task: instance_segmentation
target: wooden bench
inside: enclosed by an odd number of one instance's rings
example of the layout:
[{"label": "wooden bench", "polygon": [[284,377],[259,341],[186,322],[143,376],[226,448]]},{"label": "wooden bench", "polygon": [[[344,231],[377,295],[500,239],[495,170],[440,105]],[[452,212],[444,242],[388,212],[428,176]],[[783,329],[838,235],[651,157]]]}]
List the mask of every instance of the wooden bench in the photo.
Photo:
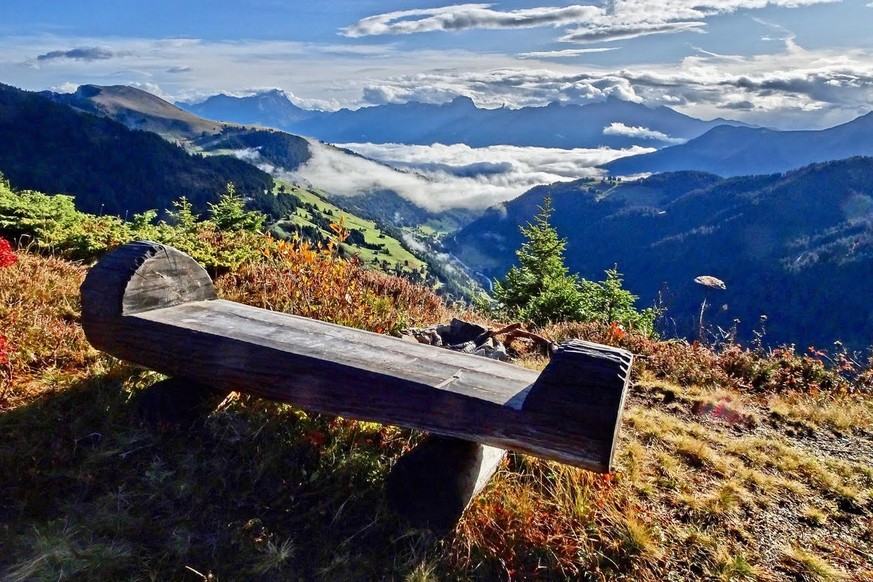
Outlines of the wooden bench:
[{"label": "wooden bench", "polygon": [[506,448],[600,472],[609,472],[632,361],[630,352],[577,340],[559,347],[542,374],[507,363],[218,299],[209,274],[190,257],[171,247],[151,242],[134,242],[109,252],[90,270],[81,288],[84,331],[92,345],[117,357],[190,382],[291,403],[306,410],[423,430],[436,435],[397,462],[387,485],[393,505],[413,519],[450,526],[493,473]]}]

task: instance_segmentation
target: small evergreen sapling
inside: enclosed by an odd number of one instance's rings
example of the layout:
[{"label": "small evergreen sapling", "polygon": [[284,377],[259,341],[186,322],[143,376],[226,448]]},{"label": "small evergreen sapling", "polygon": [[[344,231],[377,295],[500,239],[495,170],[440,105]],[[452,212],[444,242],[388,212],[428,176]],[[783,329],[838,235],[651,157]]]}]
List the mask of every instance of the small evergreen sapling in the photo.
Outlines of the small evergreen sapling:
[{"label": "small evergreen sapling", "polygon": [[553,210],[550,197],[546,197],[534,222],[520,228],[525,240],[516,252],[519,265],[511,267],[503,281],[498,281],[494,288],[494,295],[509,316],[530,321],[537,325],[544,325],[550,322],[579,321],[584,319],[583,298],[579,288],[579,278],[575,275],[571,275],[564,263],[564,251],[566,247],[566,239],[560,237],[549,221]]},{"label": "small evergreen sapling", "polygon": [[519,228],[526,239],[516,253],[519,264],[510,268],[505,278],[495,283],[494,296],[500,304],[505,316],[524,320],[540,326],[550,323],[599,321],[607,324],[616,323],[646,335],[654,335],[654,322],[660,313],[657,309],[649,308],[639,311],[633,306],[638,297],[622,287],[622,277],[617,268],[606,270],[606,281],[599,282],[589,281],[570,273],[564,262],[566,239],[561,237],[549,221],[553,211],[550,197],[546,197],[534,222]]}]

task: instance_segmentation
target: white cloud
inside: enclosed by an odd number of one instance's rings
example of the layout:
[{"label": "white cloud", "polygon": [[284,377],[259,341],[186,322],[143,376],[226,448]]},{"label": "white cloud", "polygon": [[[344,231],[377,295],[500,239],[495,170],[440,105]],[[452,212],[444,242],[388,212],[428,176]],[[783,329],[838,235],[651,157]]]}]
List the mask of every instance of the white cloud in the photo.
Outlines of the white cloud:
[{"label": "white cloud", "polygon": [[666,22],[661,21],[649,22],[642,21],[627,23],[613,23],[605,22],[601,24],[586,24],[566,33],[560,37],[560,41],[580,43],[625,40],[657,34],[668,34],[688,31],[701,32],[705,26],[705,22],[697,21],[682,22],[684,21]]},{"label": "white cloud", "polygon": [[[0,80],[29,90],[85,84],[138,84],[174,101],[194,101],[221,92],[241,94],[265,87],[283,87],[299,106],[328,110],[413,100],[435,103],[447,102],[457,95],[470,95],[479,107],[543,106],[551,102],[588,103],[614,96],[628,101],[667,105],[699,118],[726,117],[783,128],[822,127],[846,121],[869,111],[873,98],[873,52],[869,49],[803,49],[783,30],[782,47],[767,55],[728,55],[699,50],[677,63],[634,64],[630,55],[622,68],[608,68],[550,60],[549,53],[522,58],[504,54],[458,50],[401,50],[391,44],[367,48],[368,55],[349,53],[337,59],[338,46],[286,41],[206,41],[191,39],[60,38],[55,36],[11,37],[0,43]],[[65,59],[61,68],[56,61],[38,62],[35,56],[57,50],[59,46],[105,46],[115,54],[126,54],[125,58],[88,61]],[[181,63],[191,69],[183,74],[167,72]]]},{"label": "white cloud", "polygon": [[580,4],[562,7],[548,6],[527,9],[504,11],[493,9],[494,4],[462,4],[440,7],[388,12],[367,17],[342,30],[343,34],[350,37],[385,35],[404,35],[426,32],[483,29],[510,29],[544,27],[563,27],[569,29],[560,39],[567,42],[592,42],[632,38],[654,34],[674,33],[705,28],[707,17],[719,14],[731,13],[744,9],[759,9],[769,6],[794,7],[831,2],[837,0],[679,0],[668,2],[657,0],[618,0],[605,6]]},{"label": "white cloud", "polygon": [[536,51],[521,53],[517,54],[519,58],[568,58],[580,56],[587,54],[607,52],[617,50],[621,47],[599,47],[595,48],[566,49],[551,51]]},{"label": "white cloud", "polygon": [[474,148],[461,144],[421,146],[400,144],[345,144],[341,146],[367,157],[352,156],[334,147],[311,141],[312,159],[286,178],[299,182],[308,183],[335,195],[349,196],[368,191],[393,190],[403,197],[429,210],[436,211],[459,207],[481,209],[514,198],[536,185],[600,176],[597,166],[620,157],[650,152],[652,148],[635,147],[622,150],[604,148],[567,150],[544,148],[501,146]]},{"label": "white cloud", "polygon": [[685,143],[685,140],[680,138],[673,138],[665,133],[644,127],[632,126],[628,126],[623,123],[618,122],[614,122],[607,126],[603,130],[603,135],[614,135],[625,136],[635,138],[642,140],[657,140],[664,143],[675,144]]},{"label": "white cloud", "polygon": [[452,31],[481,28],[528,28],[544,26],[555,26],[587,20],[602,13],[602,9],[592,6],[577,5],[565,7],[542,7],[504,12],[491,9],[492,4],[463,4],[452,6],[391,12],[365,18],[357,23],[342,30],[343,34],[350,37],[357,37],[390,34],[408,34],[437,31]]},{"label": "white cloud", "polygon": [[78,88],[78,84],[66,82],[58,85],[52,86],[50,90],[57,93],[74,93]]}]

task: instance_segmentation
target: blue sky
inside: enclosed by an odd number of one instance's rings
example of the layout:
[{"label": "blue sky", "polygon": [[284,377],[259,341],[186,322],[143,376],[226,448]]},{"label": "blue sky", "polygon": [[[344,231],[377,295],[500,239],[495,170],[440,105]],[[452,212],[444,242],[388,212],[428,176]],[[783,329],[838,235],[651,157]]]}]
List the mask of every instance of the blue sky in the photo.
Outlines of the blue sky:
[{"label": "blue sky", "polygon": [[328,2],[273,0],[153,1],[81,1],[3,0],[0,9],[0,81],[30,90],[70,90],[83,83],[136,85],[171,100],[196,100],[221,91],[240,95],[267,88],[282,88],[301,106],[329,109],[414,100],[441,102],[465,94],[484,107],[544,105],[552,101],[583,103],[615,97],[656,105],[663,104],[700,118],[727,117],[781,128],[830,126],[868,112],[873,106],[873,2],[813,0],[679,0],[668,2],[612,0],[584,3],[511,1],[488,3],[346,0]]}]

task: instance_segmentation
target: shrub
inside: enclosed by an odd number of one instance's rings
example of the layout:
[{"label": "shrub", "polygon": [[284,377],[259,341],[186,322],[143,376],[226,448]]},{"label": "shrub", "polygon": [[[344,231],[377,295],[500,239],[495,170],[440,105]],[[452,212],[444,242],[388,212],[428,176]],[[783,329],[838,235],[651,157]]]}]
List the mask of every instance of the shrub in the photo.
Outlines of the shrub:
[{"label": "shrub", "polygon": [[9,242],[0,236],[0,269],[10,266],[16,262],[17,258]]},{"label": "shrub", "polygon": [[338,250],[348,231],[341,220],[330,225],[335,234],[326,245],[314,245],[297,237],[290,241],[265,238],[264,254],[266,260],[249,264],[218,279],[216,283],[220,293],[230,299],[248,304],[382,333],[397,333],[412,323],[428,323],[446,313],[442,302],[430,289],[412,284],[399,278],[366,271],[356,259],[346,260],[339,256]]}]

